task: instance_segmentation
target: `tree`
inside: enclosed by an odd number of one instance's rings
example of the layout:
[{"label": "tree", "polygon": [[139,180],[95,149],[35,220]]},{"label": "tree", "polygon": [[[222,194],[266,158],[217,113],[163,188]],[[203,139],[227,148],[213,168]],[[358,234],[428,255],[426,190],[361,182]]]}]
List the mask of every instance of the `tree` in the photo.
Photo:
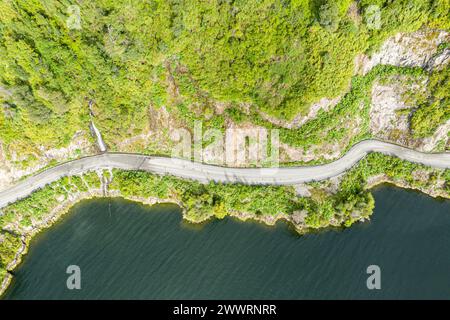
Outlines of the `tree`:
[{"label": "tree", "polygon": [[319,12],[319,22],[322,27],[329,31],[334,32],[336,31],[339,25],[340,20],[339,13],[339,9],[336,3],[332,1],[328,2],[324,3],[326,4],[321,5]]}]

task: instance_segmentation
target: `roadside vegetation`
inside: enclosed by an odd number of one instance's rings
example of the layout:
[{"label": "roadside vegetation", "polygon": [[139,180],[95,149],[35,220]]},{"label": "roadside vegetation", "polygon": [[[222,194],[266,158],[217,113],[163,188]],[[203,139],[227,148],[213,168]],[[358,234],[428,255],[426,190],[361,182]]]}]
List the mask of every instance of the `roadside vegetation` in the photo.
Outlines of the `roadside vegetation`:
[{"label": "roadside vegetation", "polygon": [[[41,225],[47,222],[53,209],[60,204],[72,199],[81,193],[89,194],[92,190],[101,191],[101,179],[112,179],[108,187],[109,191],[118,191],[120,195],[132,199],[144,199],[153,198],[176,202],[182,205],[185,210],[185,218],[195,222],[203,221],[212,217],[222,218],[229,214],[238,216],[241,214],[265,221],[267,217],[287,217],[302,210],[306,210],[305,220],[298,225],[299,228],[321,228],[331,225],[342,225],[349,226],[353,223],[371,215],[374,207],[374,200],[367,188],[369,178],[380,175],[385,175],[382,180],[425,191],[442,190],[441,196],[450,197],[450,170],[433,169],[401,160],[396,158],[374,153],[367,156],[341,178],[335,192],[330,190],[329,185],[331,181],[314,182],[306,185],[310,192],[310,196],[298,196],[294,186],[251,186],[239,184],[203,184],[194,181],[181,179],[171,176],[160,176],[141,171],[133,171],[113,170],[113,176],[104,171],[102,178],[95,172],[90,172],[83,175],[66,177],[0,210],[0,230],[4,241],[0,241],[0,250],[6,250],[11,244],[11,238],[32,233]],[[1,259],[7,259],[10,255],[5,252]]]},{"label": "roadside vegetation", "polygon": [[181,205],[184,210],[184,217],[193,222],[201,222],[213,217],[221,219],[229,215],[272,223],[279,218],[289,219],[299,232],[331,226],[349,226],[356,222],[369,218],[373,211],[375,205],[373,197],[369,189],[374,183],[371,179],[382,176],[377,182],[389,182],[405,187],[417,189],[441,197],[450,198],[450,170],[433,169],[425,166],[404,161],[397,158],[375,153],[371,153],[339,179],[337,188],[329,188],[335,181],[312,182],[305,185],[309,191],[309,196],[298,196],[295,186],[250,186],[239,184],[203,184],[189,180],[184,180],[170,176],[160,176],[141,171],[113,170],[112,175],[108,172],[89,172],[80,176],[65,177],[0,210],[0,283],[7,274],[7,266],[12,262],[23,245],[27,245],[32,235],[53,223],[63,211],[67,210],[67,204],[84,197],[105,195],[101,181],[112,180],[108,187],[109,191],[127,198],[139,201],[150,199],[175,202]]}]

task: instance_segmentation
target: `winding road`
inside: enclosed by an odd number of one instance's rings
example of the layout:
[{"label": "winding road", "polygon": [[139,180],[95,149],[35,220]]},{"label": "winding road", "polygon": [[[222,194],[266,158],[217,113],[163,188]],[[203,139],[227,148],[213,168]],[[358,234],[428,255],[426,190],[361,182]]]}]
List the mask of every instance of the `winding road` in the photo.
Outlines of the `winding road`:
[{"label": "winding road", "polygon": [[253,185],[291,185],[305,182],[323,180],[337,176],[349,169],[370,152],[378,152],[388,155],[392,155],[401,159],[437,168],[450,168],[450,152],[438,153],[424,153],[393,144],[374,140],[365,140],[356,144],[341,158],[328,164],[313,166],[267,168],[234,168],[209,165],[173,158],[124,153],[105,153],[86,157],[60,164],[21,181],[7,190],[0,192],[0,208],[27,196],[38,189],[65,176],[78,175],[91,170],[114,168],[128,170],[142,170],[158,174],[168,174],[183,178],[196,180],[204,183],[211,181],[226,183],[241,183]]}]

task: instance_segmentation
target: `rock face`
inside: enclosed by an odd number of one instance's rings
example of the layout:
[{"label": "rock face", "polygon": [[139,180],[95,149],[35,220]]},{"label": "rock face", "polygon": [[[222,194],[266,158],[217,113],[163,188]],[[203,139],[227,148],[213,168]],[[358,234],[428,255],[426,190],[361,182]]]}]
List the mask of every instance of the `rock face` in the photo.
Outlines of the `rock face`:
[{"label": "rock face", "polygon": [[[409,129],[409,116],[415,106],[406,104],[402,96],[406,90],[425,91],[427,84],[427,79],[412,86],[399,77],[395,84],[383,85],[379,83],[374,83],[371,95],[372,102],[370,112],[370,129],[372,134],[380,139],[395,142],[422,151],[428,152],[433,150],[440,141],[448,142],[448,134],[450,127],[450,120],[439,127],[432,136],[422,139],[413,139]],[[438,53],[439,44],[450,41],[450,33],[444,31],[428,30],[423,30],[412,33],[400,33],[388,39],[376,53],[370,58],[363,55],[358,56],[355,60],[357,72],[365,74],[378,64],[391,65],[403,67],[420,67],[430,71],[442,69],[450,62],[450,49],[446,48]]]},{"label": "rock face", "polygon": [[429,70],[439,70],[443,68],[444,66],[450,62],[450,49],[446,47],[440,54],[436,55],[429,60],[426,67]]},{"label": "rock face", "polygon": [[450,60],[450,50],[447,49],[438,55],[436,55],[439,44],[450,41],[450,33],[443,31],[427,30],[410,33],[400,33],[395,36],[388,39],[382,46],[379,51],[374,54],[370,59],[364,56],[357,59],[361,65],[362,74],[365,74],[378,64],[399,66],[402,67],[419,67],[431,69],[435,68],[439,68]]},{"label": "rock face", "polygon": [[398,111],[413,108],[404,103],[401,98],[401,86],[386,85],[382,85],[378,83],[374,83],[371,94],[372,102],[370,113],[370,128],[372,133],[378,137],[388,139],[391,131],[395,129],[401,132],[408,132],[409,125],[408,122],[408,114],[399,114]]},{"label": "rock face", "polygon": [[416,139],[412,137],[409,127],[409,118],[414,106],[408,105],[403,101],[402,94],[407,90],[421,91],[425,89],[427,79],[418,84],[408,85],[401,78],[397,78],[396,84],[382,84],[375,82],[372,88],[371,99],[372,102],[370,112],[370,129],[372,134],[376,137],[382,140],[394,142],[424,152],[430,152],[442,141],[448,144],[448,133],[450,129],[450,120],[438,127],[434,134],[428,137],[421,139]]}]

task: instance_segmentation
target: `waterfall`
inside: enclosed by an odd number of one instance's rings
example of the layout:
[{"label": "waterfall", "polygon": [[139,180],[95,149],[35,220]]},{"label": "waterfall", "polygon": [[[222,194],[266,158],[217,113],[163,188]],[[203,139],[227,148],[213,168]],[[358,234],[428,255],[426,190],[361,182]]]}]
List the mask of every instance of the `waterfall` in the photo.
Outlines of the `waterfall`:
[{"label": "waterfall", "polygon": [[103,140],[100,132],[97,128],[92,120],[91,120],[90,124],[90,128],[93,135],[95,135],[95,136],[97,140],[97,144],[101,152],[105,152],[107,149],[105,144]]}]

